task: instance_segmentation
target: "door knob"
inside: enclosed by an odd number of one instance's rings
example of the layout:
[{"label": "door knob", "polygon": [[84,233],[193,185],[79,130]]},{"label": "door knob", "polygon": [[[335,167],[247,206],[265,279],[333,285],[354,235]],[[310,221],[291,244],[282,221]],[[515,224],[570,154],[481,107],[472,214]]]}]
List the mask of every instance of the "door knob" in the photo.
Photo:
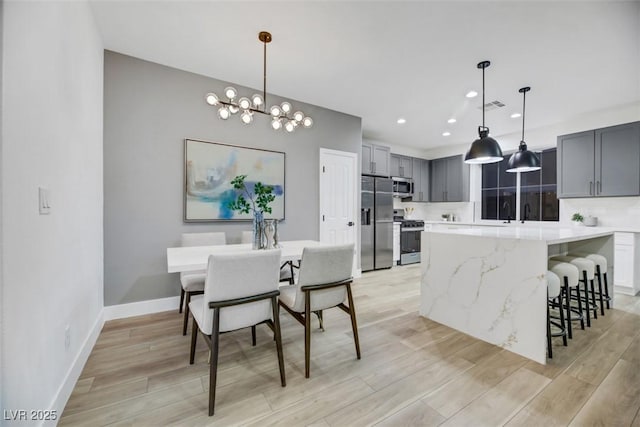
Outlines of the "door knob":
[{"label": "door knob", "polygon": [[354,222],[350,221],[349,221],[347,225],[350,226],[350,227],[355,225]]}]

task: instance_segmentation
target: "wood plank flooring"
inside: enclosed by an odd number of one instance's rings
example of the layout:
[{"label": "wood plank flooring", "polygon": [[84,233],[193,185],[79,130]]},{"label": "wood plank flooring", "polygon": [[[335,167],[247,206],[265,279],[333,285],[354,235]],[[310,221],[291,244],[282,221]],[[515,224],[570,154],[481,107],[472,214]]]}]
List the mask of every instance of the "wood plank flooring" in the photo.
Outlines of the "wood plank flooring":
[{"label": "wood plank flooring", "polygon": [[567,349],[555,340],[554,357],[546,367],[418,316],[420,265],[364,274],[353,286],[363,359],[356,361],[349,317],[336,308],[325,312],[325,332],[315,328],[312,333],[311,378],[304,379],[304,329],[283,310],[281,319],[287,386],[281,388],[274,342],[267,326],[258,327],[258,345],[252,348],[250,329],[222,335],[219,361],[216,414],[208,418],[208,350],[200,338],[194,366],[188,364],[190,336],[181,336],[182,316],[175,311],[107,322],[103,329],[60,420],[60,426],[254,425],[319,426],[377,425],[382,426],[497,426],[575,425],[640,426],[640,298],[616,295],[616,309],[609,310],[584,331],[576,329]]}]

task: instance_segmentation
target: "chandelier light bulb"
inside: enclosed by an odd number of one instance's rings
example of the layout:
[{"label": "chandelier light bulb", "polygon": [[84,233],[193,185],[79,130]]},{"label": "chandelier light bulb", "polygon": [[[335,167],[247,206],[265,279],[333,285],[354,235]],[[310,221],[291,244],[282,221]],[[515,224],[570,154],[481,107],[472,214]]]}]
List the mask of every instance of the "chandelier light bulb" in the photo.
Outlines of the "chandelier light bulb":
[{"label": "chandelier light bulb", "polygon": [[244,110],[248,110],[251,106],[251,102],[248,97],[243,97],[239,99],[238,104],[240,108]]},{"label": "chandelier light bulb", "polygon": [[254,107],[258,108],[264,104],[264,100],[262,96],[258,94],[254,94],[252,97],[252,100]]},{"label": "chandelier light bulb", "polygon": [[282,122],[280,119],[276,118],[275,117],[272,121],[271,125],[274,130],[280,130],[282,127]]},{"label": "chandelier light bulb", "polygon": [[226,89],[225,87],[225,95],[228,99],[232,100],[236,98],[237,94],[237,90],[235,88],[231,87],[227,87]]},{"label": "chandelier light bulb", "polygon": [[241,119],[244,124],[250,124],[253,120],[253,114],[249,111],[245,111],[240,115]]},{"label": "chandelier light bulb", "polygon": [[313,120],[309,117],[304,117],[304,120],[303,118],[302,123],[305,128],[309,128],[312,127],[313,123]]},{"label": "chandelier light bulb", "polygon": [[239,109],[238,106],[234,105],[229,105],[228,107],[229,111],[231,114],[235,114],[238,113]]},{"label": "chandelier light bulb", "polygon": [[290,120],[286,122],[285,126],[284,126],[286,131],[290,133],[294,131],[296,127],[295,122],[296,121]]},{"label": "chandelier light bulb", "polygon": [[207,103],[210,105],[217,105],[219,102],[219,100],[216,94],[214,93],[208,93],[205,98]]},{"label": "chandelier light bulb", "polygon": [[270,113],[273,117],[277,117],[281,116],[282,112],[280,106],[275,105],[270,108]]},{"label": "chandelier light bulb", "polygon": [[230,116],[230,112],[228,108],[225,105],[218,110],[218,114],[219,118],[223,120],[227,120]]},{"label": "chandelier light bulb", "polygon": [[293,119],[298,123],[302,122],[302,121],[304,118],[304,114],[300,111],[296,111],[293,115]]},{"label": "chandelier light bulb", "polygon": [[290,103],[286,102],[284,102],[281,104],[281,108],[284,113],[287,114],[290,112],[292,107]]}]

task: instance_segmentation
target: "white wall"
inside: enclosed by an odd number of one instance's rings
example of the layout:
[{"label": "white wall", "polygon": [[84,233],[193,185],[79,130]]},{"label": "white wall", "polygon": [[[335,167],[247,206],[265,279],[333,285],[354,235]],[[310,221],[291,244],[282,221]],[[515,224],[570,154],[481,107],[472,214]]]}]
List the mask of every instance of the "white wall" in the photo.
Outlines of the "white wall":
[{"label": "white wall", "polygon": [[[87,2],[27,2],[9,1],[4,3],[3,19],[2,156],[2,276],[3,289],[2,310],[2,409],[55,409],[61,412],[87,354],[82,350],[90,349],[102,323],[103,253],[102,214],[103,204],[102,123],[103,85],[103,46]],[[51,192],[51,214],[40,216],[38,212],[38,186],[48,187]],[[65,350],[65,328],[70,325],[70,347]]]}]

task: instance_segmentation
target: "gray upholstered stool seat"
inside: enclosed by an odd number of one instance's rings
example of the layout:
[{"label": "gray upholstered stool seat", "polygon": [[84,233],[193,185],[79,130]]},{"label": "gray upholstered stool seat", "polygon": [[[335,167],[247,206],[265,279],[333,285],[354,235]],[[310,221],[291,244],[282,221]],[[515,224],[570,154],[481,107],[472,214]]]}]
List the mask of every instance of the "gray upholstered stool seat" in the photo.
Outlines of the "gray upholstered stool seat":
[{"label": "gray upholstered stool seat", "polygon": [[[562,303],[562,294],[559,299],[560,304],[559,309],[563,315],[563,308],[566,308],[567,312],[567,327],[568,337],[572,339],[572,320],[580,320],[582,329],[584,329],[584,317],[582,311],[582,307],[580,298],[578,298],[578,308],[575,312],[570,303],[571,299],[571,291],[575,289],[578,295],[578,289],[580,273],[577,267],[573,264],[556,260],[551,258],[548,262],[548,269],[557,276],[561,281],[562,293],[565,297],[565,304]],[[577,315],[574,319],[572,315],[572,311]]]},{"label": "gray upholstered stool seat", "polygon": [[[570,263],[576,266],[582,274],[581,281],[585,284],[584,293],[585,310],[587,326],[591,327],[591,311],[592,309],[594,318],[597,318],[597,307],[595,297],[594,281],[595,277],[596,265],[592,260],[582,257],[568,255],[563,256],[554,256],[552,259]],[[589,283],[591,286],[591,299],[589,296]]]},{"label": "gray upholstered stool seat", "polygon": [[608,266],[607,259],[605,256],[598,254],[586,252],[573,252],[569,255],[586,258],[594,262],[596,267],[595,275],[598,280],[598,295],[600,303],[601,314],[604,315],[604,305],[606,302],[607,309],[610,309],[610,303],[611,299],[609,295],[607,276],[607,272]]},{"label": "gray upholstered stool seat", "polygon": [[[547,283],[547,295],[548,299],[547,310],[547,339],[548,357],[553,358],[552,343],[552,337],[562,336],[564,346],[567,346],[567,330],[565,326],[561,297],[561,280],[553,271],[547,271],[546,275]],[[558,307],[560,316],[560,323],[551,320],[549,309],[549,306]],[[558,328],[559,332],[552,333],[551,327],[552,325]]]}]

